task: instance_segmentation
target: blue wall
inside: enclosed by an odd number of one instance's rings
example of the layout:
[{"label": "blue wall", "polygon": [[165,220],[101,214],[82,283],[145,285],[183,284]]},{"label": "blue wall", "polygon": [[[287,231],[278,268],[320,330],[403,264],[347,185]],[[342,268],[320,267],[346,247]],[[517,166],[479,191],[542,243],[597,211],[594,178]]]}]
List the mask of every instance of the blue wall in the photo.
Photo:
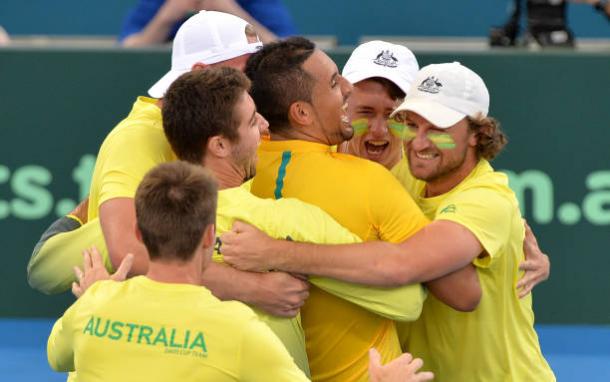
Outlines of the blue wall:
[{"label": "blue wall", "polygon": [[[501,24],[506,19],[508,0],[445,0],[423,1],[385,0],[284,0],[291,12],[301,34],[321,34],[338,35],[341,44],[356,44],[360,35],[411,35],[434,36],[485,36],[491,25]],[[116,35],[120,28],[123,16],[135,0],[108,0],[93,2],[89,0],[1,0],[0,5],[0,23],[9,33],[17,35],[32,34],[69,35],[73,34]],[[577,37],[610,37],[610,23],[601,15],[593,11],[591,7],[583,4],[569,4],[569,22]]]}]

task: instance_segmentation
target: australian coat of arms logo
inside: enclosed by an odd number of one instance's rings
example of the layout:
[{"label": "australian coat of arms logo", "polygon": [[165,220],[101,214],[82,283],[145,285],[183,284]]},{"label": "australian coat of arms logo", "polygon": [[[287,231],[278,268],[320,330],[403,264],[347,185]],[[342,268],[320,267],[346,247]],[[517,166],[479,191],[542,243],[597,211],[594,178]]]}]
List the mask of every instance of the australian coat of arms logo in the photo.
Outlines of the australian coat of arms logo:
[{"label": "australian coat of arms logo", "polygon": [[439,93],[441,89],[440,88],[442,87],[442,83],[435,77],[433,76],[429,76],[431,77],[427,77],[418,87],[418,90],[434,94]]},{"label": "australian coat of arms logo", "polygon": [[392,68],[396,68],[398,65],[398,60],[394,57],[393,53],[388,50],[382,50],[376,57],[373,61],[376,64]]}]

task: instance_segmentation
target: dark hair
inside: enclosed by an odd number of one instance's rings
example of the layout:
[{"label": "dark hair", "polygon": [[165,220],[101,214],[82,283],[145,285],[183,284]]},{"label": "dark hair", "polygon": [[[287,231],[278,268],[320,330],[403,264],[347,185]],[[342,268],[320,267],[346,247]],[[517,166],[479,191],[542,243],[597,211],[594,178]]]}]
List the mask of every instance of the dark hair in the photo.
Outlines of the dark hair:
[{"label": "dark hair", "polygon": [[238,137],[237,129],[240,121],[235,120],[234,109],[244,91],[248,91],[250,82],[244,74],[236,69],[227,67],[210,67],[205,69],[195,70],[184,74],[174,81],[165,94],[162,107],[163,123],[165,134],[174,152],[180,159],[194,163],[200,164],[204,156],[207,142],[210,137],[221,135],[232,141],[236,141]]},{"label": "dark hair", "polygon": [[468,117],[469,128],[477,134],[477,141],[476,152],[478,157],[488,160],[494,159],[502,150],[508,142],[508,138],[501,129],[500,124],[497,120],[491,117],[486,117],[476,118]]},{"label": "dark hair", "polygon": [[208,225],[215,223],[217,196],[217,184],[212,175],[201,166],[179,161],[162,164],[152,169],[145,175],[136,192],[135,201],[137,223],[144,243],[151,259],[161,258],[166,259],[189,260],[195,252],[197,246],[201,241],[203,232]]},{"label": "dark hair", "polygon": [[298,101],[311,102],[312,89],[315,81],[302,67],[303,63],[312,55],[315,49],[315,43],[301,37],[292,37],[284,40],[264,45],[262,49],[251,56],[247,62],[245,72],[252,82],[250,93],[257,107],[258,111],[269,123],[269,131],[274,132],[285,130],[290,127],[288,113],[290,105]]},{"label": "dark hair", "polygon": [[376,82],[383,86],[386,91],[392,100],[396,101],[398,99],[404,99],[406,95],[404,91],[399,88],[395,83],[385,78],[381,77],[373,77],[365,79]]}]

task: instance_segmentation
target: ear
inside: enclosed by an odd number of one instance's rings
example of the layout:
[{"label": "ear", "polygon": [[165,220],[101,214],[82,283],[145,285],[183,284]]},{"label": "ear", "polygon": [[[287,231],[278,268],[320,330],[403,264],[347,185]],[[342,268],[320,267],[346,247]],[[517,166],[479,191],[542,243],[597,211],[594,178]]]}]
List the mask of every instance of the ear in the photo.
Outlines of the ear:
[{"label": "ear", "polygon": [[137,221],[135,224],[135,228],[134,228],[136,239],[141,243],[143,243],[142,237],[142,233],[138,226]]},{"label": "ear", "polygon": [[215,234],[215,225],[213,224],[209,224],[205,229],[203,234],[202,241],[202,246],[207,249],[213,247],[215,244],[216,239]]},{"label": "ear", "polygon": [[200,62],[198,62],[192,65],[194,66],[191,67],[191,71],[204,69],[210,66],[210,65]]},{"label": "ear", "polygon": [[312,106],[307,102],[302,101],[298,101],[291,104],[289,108],[288,113],[289,121],[293,122],[297,125],[311,125],[313,122],[313,117],[314,115]]},{"label": "ear", "polygon": [[222,136],[217,135],[208,139],[207,146],[206,155],[211,155],[215,156],[219,158],[226,158],[230,156],[232,147],[230,141]]},{"label": "ear", "polygon": [[468,142],[470,146],[477,146],[477,145],[481,139],[481,138],[486,137],[488,138],[492,136],[492,127],[488,125],[484,125],[479,128],[478,132],[470,131],[469,142]]}]

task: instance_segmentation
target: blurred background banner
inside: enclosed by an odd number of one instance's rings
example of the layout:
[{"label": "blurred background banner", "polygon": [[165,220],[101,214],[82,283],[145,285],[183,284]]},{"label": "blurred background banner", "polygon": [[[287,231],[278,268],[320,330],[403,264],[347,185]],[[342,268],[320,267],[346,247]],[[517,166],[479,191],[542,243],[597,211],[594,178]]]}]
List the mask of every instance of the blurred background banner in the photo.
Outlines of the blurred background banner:
[{"label": "blurred background banner", "polygon": [[[421,65],[457,60],[479,73],[485,80],[491,92],[491,114],[500,120],[510,140],[507,150],[494,162],[495,168],[507,170],[524,212],[538,237],[543,250],[549,253],[552,261],[551,279],[535,289],[535,309],[538,323],[610,324],[610,283],[607,275],[610,268],[609,238],[610,226],[610,110],[608,103],[610,84],[610,53],[591,53],[568,51],[533,52],[509,50],[500,52],[415,52]],[[26,282],[26,266],[33,246],[46,226],[70,209],[87,194],[90,177],[98,147],[105,136],[128,112],[137,95],[144,95],[149,86],[166,71],[170,64],[169,51],[165,49],[127,50],[119,48],[79,49],[9,47],[0,49],[0,225],[3,265],[0,269],[0,317],[58,316],[73,299],[68,295],[48,297],[31,290]],[[348,57],[350,49],[336,49],[329,52],[340,68]]]}]

